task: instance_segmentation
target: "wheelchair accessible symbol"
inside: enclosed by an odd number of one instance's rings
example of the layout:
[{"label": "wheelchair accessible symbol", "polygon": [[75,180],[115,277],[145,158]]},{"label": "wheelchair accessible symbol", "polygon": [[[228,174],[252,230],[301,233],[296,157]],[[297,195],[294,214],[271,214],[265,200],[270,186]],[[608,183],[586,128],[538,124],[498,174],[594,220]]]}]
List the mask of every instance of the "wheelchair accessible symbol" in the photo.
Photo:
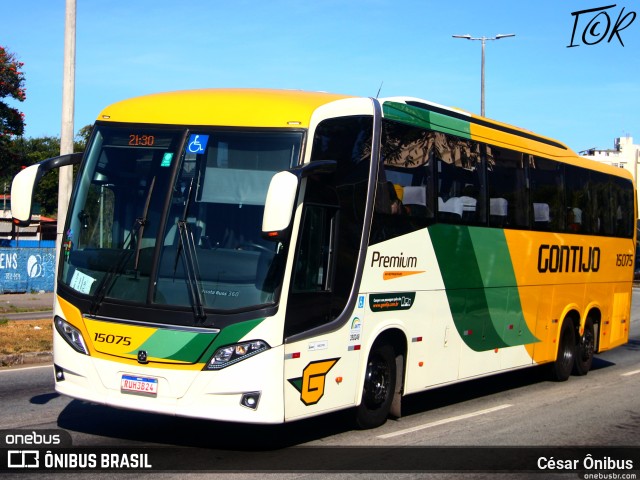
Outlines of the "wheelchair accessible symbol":
[{"label": "wheelchair accessible symbol", "polygon": [[192,134],[189,139],[188,146],[188,152],[196,154],[202,154],[204,153],[209,139],[209,135]]}]

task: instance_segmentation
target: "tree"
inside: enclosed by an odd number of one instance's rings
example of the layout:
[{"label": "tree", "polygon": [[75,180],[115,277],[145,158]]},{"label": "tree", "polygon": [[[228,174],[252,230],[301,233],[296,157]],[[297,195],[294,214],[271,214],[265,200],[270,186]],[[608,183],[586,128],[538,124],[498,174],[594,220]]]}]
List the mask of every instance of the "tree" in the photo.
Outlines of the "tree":
[{"label": "tree", "polygon": [[24,131],[24,114],[7,104],[4,99],[8,97],[21,102],[25,100],[26,96],[26,92],[24,87],[25,79],[24,74],[21,70],[24,64],[16,59],[16,56],[0,45],[0,171],[12,171],[18,169],[17,159],[11,151],[10,144],[13,137],[22,135]]},{"label": "tree", "polygon": [[[9,151],[14,158],[19,159],[14,172],[7,172],[6,176],[1,176],[0,180],[10,185],[14,175],[18,172],[20,168],[30,166],[48,158],[57,157],[60,153],[60,137],[47,136],[46,137],[26,138],[20,137],[10,142]],[[57,168],[43,176],[34,193],[34,202],[40,204],[42,215],[55,217],[57,213],[58,185],[58,173]],[[83,152],[92,129],[91,124],[81,128],[76,137],[74,143],[74,152]],[[77,165],[74,169],[74,177],[77,170]]]}]

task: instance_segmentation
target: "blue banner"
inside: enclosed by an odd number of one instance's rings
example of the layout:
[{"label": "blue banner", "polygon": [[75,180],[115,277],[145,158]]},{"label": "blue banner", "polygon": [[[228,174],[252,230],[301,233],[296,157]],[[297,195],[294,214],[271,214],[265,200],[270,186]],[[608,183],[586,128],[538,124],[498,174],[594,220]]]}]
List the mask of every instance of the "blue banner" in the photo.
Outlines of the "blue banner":
[{"label": "blue banner", "polygon": [[0,293],[53,291],[55,274],[55,248],[0,248]]}]

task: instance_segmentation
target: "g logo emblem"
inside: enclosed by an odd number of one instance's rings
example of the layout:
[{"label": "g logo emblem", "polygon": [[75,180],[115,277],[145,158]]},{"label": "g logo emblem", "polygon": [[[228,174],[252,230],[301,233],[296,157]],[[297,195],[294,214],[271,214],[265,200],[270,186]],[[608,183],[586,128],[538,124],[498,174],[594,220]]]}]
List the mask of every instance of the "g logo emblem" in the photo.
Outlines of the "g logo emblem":
[{"label": "g logo emblem", "polygon": [[324,394],[326,374],[330,371],[333,366],[338,362],[339,358],[324,360],[309,363],[303,370],[303,376],[288,380],[301,394],[299,399],[307,406],[314,405],[322,398]]}]

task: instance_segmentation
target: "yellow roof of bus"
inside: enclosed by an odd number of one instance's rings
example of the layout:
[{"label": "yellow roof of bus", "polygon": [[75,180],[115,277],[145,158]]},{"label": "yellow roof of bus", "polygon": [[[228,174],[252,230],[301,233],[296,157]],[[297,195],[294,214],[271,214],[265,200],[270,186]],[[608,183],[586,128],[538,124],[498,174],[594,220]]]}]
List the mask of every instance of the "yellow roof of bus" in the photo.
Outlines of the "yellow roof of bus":
[{"label": "yellow roof of bus", "polygon": [[[258,89],[199,89],[159,93],[132,98],[115,103],[105,108],[97,118],[102,121],[150,124],[231,126],[248,127],[275,127],[308,128],[313,113],[318,107],[341,99],[354,98],[348,95],[292,90]],[[499,131],[500,126],[508,126],[515,132],[532,133],[525,130],[483,117],[484,127],[474,127],[473,137],[479,140],[526,150],[531,149],[562,160],[568,163],[585,166],[621,176],[630,176],[620,169],[582,158],[569,149],[564,150],[522,137],[507,135]],[[458,110],[448,107],[442,107],[454,113]],[[467,114],[470,118],[480,118],[475,115]]]},{"label": "yellow roof of bus", "polygon": [[98,120],[105,121],[157,124],[275,127],[308,127],[312,113],[318,107],[339,99],[350,98],[349,96],[319,92],[308,92],[289,90],[242,89],[201,89],[153,94],[134,98],[118,102],[107,107],[100,113]]}]

